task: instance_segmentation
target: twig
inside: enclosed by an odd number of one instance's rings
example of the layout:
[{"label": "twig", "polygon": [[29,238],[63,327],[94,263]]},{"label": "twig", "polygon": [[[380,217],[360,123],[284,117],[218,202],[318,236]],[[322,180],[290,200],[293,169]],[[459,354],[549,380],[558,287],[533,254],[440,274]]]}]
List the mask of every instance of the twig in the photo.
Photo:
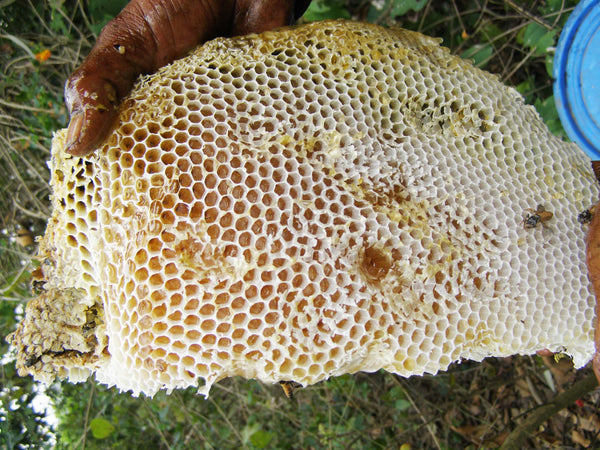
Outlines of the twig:
[{"label": "twig", "polygon": [[424,416],[422,412],[412,398],[403,384],[399,381],[397,377],[393,377],[393,379],[396,383],[400,385],[404,393],[411,404],[412,407],[414,408],[425,425],[434,442],[437,449],[441,450],[441,446],[430,423]]},{"label": "twig", "polygon": [[20,282],[23,275],[29,268],[29,264],[25,264],[14,278],[12,282],[5,288],[0,290],[0,297],[2,297],[7,294],[11,292],[18,283]]},{"label": "twig", "polygon": [[16,109],[26,110],[28,111],[39,112],[50,115],[52,115],[56,112],[52,109],[46,108],[42,108],[30,106],[18,103],[11,102],[0,99],[0,105]]},{"label": "twig", "polygon": [[423,13],[421,20],[419,24],[418,31],[421,32],[424,25],[425,18],[429,15],[429,10],[432,3],[432,2],[433,1],[429,0],[426,5],[424,10]]},{"label": "twig", "polygon": [[[45,208],[41,208],[38,212],[22,207],[18,201],[13,201],[13,205],[16,210],[18,210],[28,216],[39,219],[46,220],[49,218],[50,214],[46,212]],[[34,198],[37,204],[39,201]]]},{"label": "twig", "polygon": [[553,26],[547,23],[543,20],[531,13],[515,3],[515,2],[510,0],[506,0],[506,3],[520,14],[529,19],[537,23],[545,28],[550,31],[553,31]]},{"label": "twig", "polygon": [[71,17],[68,16],[62,9],[63,8],[57,8],[56,11],[68,22],[71,27],[77,31],[82,38],[82,39],[86,40],[86,44],[87,43],[87,39],[86,39],[84,34],[81,29],[78,28],[74,23]]},{"label": "twig", "polygon": [[519,63],[515,65],[511,71],[507,74],[505,75],[504,79],[509,80],[517,71],[521,69],[521,68],[527,61],[536,51],[538,49],[534,48],[528,52],[528,53]]},{"label": "twig", "polygon": [[535,409],[527,419],[514,429],[506,439],[500,448],[502,450],[522,449],[527,438],[528,438],[538,430],[539,426],[559,411],[566,407],[571,405],[577,400],[598,386],[598,384],[593,372],[585,378],[577,382],[567,390],[557,396],[551,401]]},{"label": "twig", "polygon": [[148,400],[145,396],[142,399],[144,407],[149,411],[149,418],[156,431],[158,432],[163,443],[167,449],[171,450],[172,447],[169,444],[169,443],[160,427],[160,423],[156,420],[154,411],[150,407],[148,404]]},{"label": "twig", "polygon": [[391,12],[394,5],[391,1],[382,11],[376,19],[375,19],[373,23],[378,25],[382,23],[384,19],[388,18],[390,13]]},{"label": "twig", "polygon": [[459,10],[456,4],[456,0],[452,0],[452,4],[454,8],[455,12],[461,28],[462,33],[467,33],[466,28],[464,24]]},{"label": "twig", "polygon": [[[34,175],[43,186],[45,190],[50,188],[47,187],[48,181],[48,171],[47,166],[40,164],[34,165],[34,160],[21,152],[16,150],[17,146],[12,143],[17,141],[28,140],[29,145],[36,144],[36,142],[30,140],[26,137],[18,134],[12,136],[8,138],[0,134],[0,142],[4,143],[5,147],[15,151],[14,153],[19,159],[27,168],[30,174]],[[47,147],[38,145],[36,147],[45,154],[49,154]],[[39,169],[41,165],[43,169]],[[5,157],[9,156],[7,153]]]},{"label": "twig", "polygon": [[95,390],[95,384],[91,382],[91,387],[89,396],[85,415],[84,420],[83,433],[78,443],[76,443],[76,448],[78,445],[81,441],[81,449],[84,450],[86,443],[86,437],[88,430],[88,424],[90,411],[93,397]]},{"label": "twig", "polygon": [[224,412],[219,406],[212,398],[213,397],[209,397],[208,399],[216,409],[217,410],[219,414],[228,425],[231,429],[239,441],[240,443],[244,444],[244,441],[238,430],[238,428],[234,426],[233,425],[227,416]]},{"label": "twig", "polygon": [[8,39],[9,40],[19,47],[24,50],[27,55],[31,58],[35,58],[35,56],[33,53],[25,43],[20,39],[12,35],[8,34],[0,34],[0,38]]},{"label": "twig", "polygon": [[[198,421],[192,416],[194,415],[199,416],[188,407],[180,392],[172,395],[179,404],[180,409],[188,420],[188,424],[190,425],[190,429],[185,435],[183,439],[183,444],[186,449],[190,445],[196,441],[201,440],[206,448],[214,449],[213,445],[210,443],[202,433],[197,424]],[[196,436],[194,441],[193,436]]]},{"label": "twig", "polygon": [[3,147],[0,147],[0,159],[4,161],[11,170],[12,174],[29,196],[32,202],[37,208],[37,212],[23,208],[13,197],[13,206],[17,209],[29,214],[34,217],[45,219],[50,215],[46,208],[34,194],[29,187],[27,182],[23,178],[19,169],[10,156],[9,151]]},{"label": "twig", "polygon": [[[88,29],[92,31],[92,25],[85,11],[85,9],[80,0],[78,0],[77,3],[78,8]],[[85,35],[82,34],[81,37],[83,41],[84,41],[86,45],[91,45],[89,40],[87,39]],[[93,33],[93,34],[94,39],[98,38],[97,37],[96,33]],[[79,45],[81,44],[81,40],[80,39]]]},{"label": "twig", "polygon": [[525,379],[530,392],[536,402],[540,406],[544,404],[544,402],[540,396],[531,379],[529,376],[526,376]]},{"label": "twig", "polygon": [[56,36],[56,33],[52,31],[52,29],[48,26],[46,22],[40,15],[37,10],[34,6],[31,0],[28,0],[29,8],[35,15],[39,21],[40,23],[50,36]]}]

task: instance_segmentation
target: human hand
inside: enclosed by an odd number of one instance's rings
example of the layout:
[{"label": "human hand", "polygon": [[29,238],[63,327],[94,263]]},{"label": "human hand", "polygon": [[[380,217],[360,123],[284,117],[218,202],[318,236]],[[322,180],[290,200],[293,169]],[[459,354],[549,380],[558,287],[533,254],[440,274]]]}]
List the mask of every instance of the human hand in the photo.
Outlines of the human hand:
[{"label": "human hand", "polygon": [[[596,350],[592,361],[594,372],[599,383],[600,383],[600,201],[593,209],[594,211],[592,220],[589,226],[590,227],[586,239],[586,260],[589,276],[595,293],[596,299],[595,340]],[[597,162],[594,171],[598,166]]]},{"label": "human hand", "polygon": [[71,116],[67,134],[66,152],[78,156],[84,156],[90,153],[102,143],[115,124],[119,103],[131,90],[138,75],[153,73],[159,68],[183,56],[197,45],[215,37],[261,32],[289,24],[302,15],[311,0],[132,0],[120,13],[104,27],[97,42],[84,62],[68,79],[65,88],[65,99]]}]

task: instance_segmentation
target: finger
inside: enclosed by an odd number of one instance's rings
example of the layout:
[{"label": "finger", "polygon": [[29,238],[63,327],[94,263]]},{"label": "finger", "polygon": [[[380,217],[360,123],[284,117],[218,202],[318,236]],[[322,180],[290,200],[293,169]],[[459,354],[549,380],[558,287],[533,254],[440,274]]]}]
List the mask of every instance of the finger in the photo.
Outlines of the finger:
[{"label": "finger", "polygon": [[298,20],[304,13],[310,4],[312,0],[297,0],[295,1],[294,16],[295,20]]},{"label": "finger", "polygon": [[597,180],[598,181],[600,182],[600,161],[592,161],[591,163],[592,169]]},{"label": "finger", "polygon": [[232,35],[242,35],[250,33],[257,33],[292,24],[304,13],[311,1],[312,0],[238,0],[236,3],[236,9],[232,31]]},{"label": "finger", "polygon": [[79,156],[88,154],[100,145],[114,124],[119,103],[130,91],[139,75],[154,72],[160,67],[184,55],[196,45],[219,34],[227,34],[232,23],[235,0],[167,0],[163,1],[143,0],[132,0],[102,31],[96,44],[82,65],[66,82],[65,96],[71,117],[67,142],[67,152]]},{"label": "finger", "polygon": [[596,298],[595,340],[596,352],[593,359],[593,369],[600,384],[600,208],[600,202],[594,209],[595,213],[592,220],[586,239],[586,261],[590,278]]},{"label": "finger", "polygon": [[600,351],[599,353],[597,349],[596,352],[593,358],[593,362],[592,365],[595,376],[599,384],[600,384]]},{"label": "finger", "polygon": [[117,116],[118,101],[116,88],[109,82],[94,74],[87,75],[78,69],[68,80],[65,92],[66,103],[71,115],[66,141],[66,151],[76,156],[83,156],[99,146],[110,131]]},{"label": "finger", "polygon": [[236,8],[232,32],[233,35],[242,35],[250,33],[257,33],[292,24],[294,20],[295,5],[293,0],[238,0],[236,3]]},{"label": "finger", "polygon": [[95,46],[80,68],[70,77],[66,85],[65,96],[71,117],[67,135],[66,151],[74,155],[83,156],[90,153],[102,143],[114,124],[118,113],[118,104],[130,91],[139,75],[150,73],[184,55],[198,44],[219,35],[230,35],[233,27],[235,35],[263,31],[291,23],[294,19],[294,15],[303,13],[310,1],[276,0],[132,0],[102,31]]}]

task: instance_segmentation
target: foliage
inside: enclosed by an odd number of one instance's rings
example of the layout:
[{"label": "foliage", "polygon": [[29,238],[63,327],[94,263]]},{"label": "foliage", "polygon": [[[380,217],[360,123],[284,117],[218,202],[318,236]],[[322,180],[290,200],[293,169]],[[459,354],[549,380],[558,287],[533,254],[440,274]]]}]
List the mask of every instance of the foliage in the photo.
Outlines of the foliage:
[{"label": "foliage", "polygon": [[[193,389],[138,398],[97,385],[94,381],[79,384],[55,383],[47,393],[54,399],[60,424],[55,433],[44,423],[42,414],[33,410],[34,386],[30,378],[19,378],[9,360],[2,366],[0,396],[0,448],[38,448],[52,445],[54,438],[58,449],[85,448],[89,449],[284,448],[455,448],[496,446],[525,412],[550,398],[569,382],[559,378],[552,362],[526,357],[457,365],[435,377],[417,377],[406,380],[384,372],[338,377],[297,392],[293,401],[286,398],[279,387],[233,378],[216,384],[207,401],[196,395]],[[0,196],[11,201],[0,202],[0,352],[4,356],[8,350],[4,337],[15,328],[15,308],[28,300],[30,259],[35,246],[18,244],[18,233],[42,234],[49,211],[46,161],[52,132],[66,125],[67,115],[62,98],[63,81],[91,47],[101,27],[125,4],[127,0],[20,0],[0,2],[0,124]],[[470,2],[465,0],[313,0],[303,20],[350,18],[409,28],[442,38],[451,51],[473,60],[477,65],[499,75],[505,83],[516,86],[530,104],[534,104],[554,134],[562,133],[553,101],[550,75],[557,38],[576,0]],[[596,394],[571,407],[562,417],[556,417],[529,445],[536,446],[597,446]],[[567,378],[580,377],[567,371]],[[47,50],[50,58],[38,56]]]},{"label": "foliage", "polygon": [[367,14],[367,21],[377,23],[390,19],[393,20],[411,11],[421,11],[427,4],[427,0],[384,0],[386,1],[372,2]]},{"label": "foliage", "polygon": [[94,23],[90,27],[96,36],[106,23],[119,13],[119,12],[128,2],[128,0],[90,0],[88,5],[90,16]]},{"label": "foliage", "polygon": [[45,414],[34,410],[32,404],[37,393],[30,389],[25,389],[13,387],[9,388],[5,387],[0,392],[0,402],[10,409],[0,412],[0,443],[7,449],[20,448],[24,449],[29,448],[33,449],[46,448],[50,448],[53,436],[48,426],[45,422]]},{"label": "foliage", "polygon": [[345,0],[313,0],[309,6],[303,17],[305,21],[314,21],[334,19],[350,19],[350,14],[345,5]]}]

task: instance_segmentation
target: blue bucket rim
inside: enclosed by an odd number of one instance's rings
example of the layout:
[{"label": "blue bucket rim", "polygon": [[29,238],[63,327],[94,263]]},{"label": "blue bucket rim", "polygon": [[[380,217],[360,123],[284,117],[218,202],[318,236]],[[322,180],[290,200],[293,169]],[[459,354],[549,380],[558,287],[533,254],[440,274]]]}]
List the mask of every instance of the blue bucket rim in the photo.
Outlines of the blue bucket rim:
[{"label": "blue bucket rim", "polygon": [[[568,74],[570,68],[578,74],[582,72],[582,62],[586,49],[584,39],[600,31],[600,20],[592,20],[596,17],[600,18],[600,0],[583,0],[576,7],[567,21],[560,36],[556,50],[553,69],[555,102],[562,125],[570,138],[593,160],[600,160],[600,149],[596,145],[600,145],[600,129],[591,116],[586,107],[578,77],[571,77],[570,84]],[[594,47],[592,51],[600,57],[600,49]],[[583,47],[577,44],[584,43]]]}]

